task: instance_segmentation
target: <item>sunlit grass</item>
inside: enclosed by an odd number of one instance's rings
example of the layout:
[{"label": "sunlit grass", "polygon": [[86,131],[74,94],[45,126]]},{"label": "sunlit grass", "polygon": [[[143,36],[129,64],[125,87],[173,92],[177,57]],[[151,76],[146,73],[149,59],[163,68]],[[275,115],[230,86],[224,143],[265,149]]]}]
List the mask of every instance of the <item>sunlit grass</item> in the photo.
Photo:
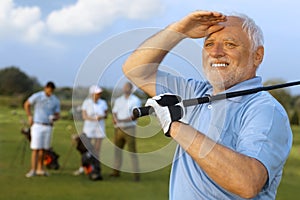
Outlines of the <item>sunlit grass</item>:
[{"label": "sunlit grass", "polygon": [[[26,119],[23,109],[19,109],[11,108],[0,105],[0,178],[1,192],[0,199],[20,200],[21,199],[38,199],[49,200],[57,199],[61,200],[66,199],[70,199],[74,200],[79,199],[128,199],[132,200],[137,199],[168,199],[168,186],[170,166],[164,168],[150,173],[143,173],[141,182],[137,183],[133,182],[133,176],[129,173],[123,173],[119,179],[110,179],[109,174],[112,170],[107,166],[103,165],[103,169],[104,181],[92,182],[85,176],[73,177],[72,172],[79,167],[80,156],[73,145],[71,138],[72,134],[77,134],[77,131],[72,120],[60,120],[55,126],[53,141],[53,146],[56,152],[60,154],[59,161],[61,165],[61,169],[57,171],[50,171],[51,177],[38,177],[31,179],[25,178],[25,174],[29,169],[30,152],[28,147],[28,143],[20,133],[22,119]],[[284,170],[283,177],[278,192],[277,199],[282,200],[290,200],[297,199],[300,195],[300,127],[293,127],[294,140],[292,149]],[[144,135],[151,134],[145,132],[149,123],[153,123],[153,130],[157,130],[156,122],[147,117],[139,120],[137,145],[140,153],[145,153],[160,149],[171,141],[169,138],[164,137],[162,133],[158,133],[148,138],[143,138]],[[111,115],[107,120],[107,142],[112,141],[114,130],[111,120]],[[113,153],[111,152],[101,152],[104,153]]]}]

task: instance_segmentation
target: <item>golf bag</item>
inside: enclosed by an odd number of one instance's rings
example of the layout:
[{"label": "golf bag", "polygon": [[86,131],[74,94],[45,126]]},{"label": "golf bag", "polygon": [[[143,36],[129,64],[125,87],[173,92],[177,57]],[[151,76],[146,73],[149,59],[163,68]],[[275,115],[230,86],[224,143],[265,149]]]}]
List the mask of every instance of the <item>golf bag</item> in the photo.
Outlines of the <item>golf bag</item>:
[{"label": "golf bag", "polygon": [[[58,170],[60,166],[58,162],[59,155],[51,148],[45,151],[44,161],[44,165],[45,165],[47,169],[51,169]],[[23,127],[21,130],[21,133],[25,136],[26,140],[27,138],[30,142],[31,140],[30,128],[26,127]]]},{"label": "golf bag", "polygon": [[85,172],[91,180],[101,180],[103,179],[101,175],[101,168],[99,160],[96,159],[94,155],[94,148],[90,141],[87,137],[86,134],[83,133],[75,138],[76,144],[77,144],[76,148],[79,152],[81,155],[81,161]]},{"label": "golf bag", "polygon": [[49,149],[45,151],[44,164],[48,169],[52,169],[57,170],[61,167],[60,166],[58,162],[59,155],[55,152],[54,152],[52,148]]}]

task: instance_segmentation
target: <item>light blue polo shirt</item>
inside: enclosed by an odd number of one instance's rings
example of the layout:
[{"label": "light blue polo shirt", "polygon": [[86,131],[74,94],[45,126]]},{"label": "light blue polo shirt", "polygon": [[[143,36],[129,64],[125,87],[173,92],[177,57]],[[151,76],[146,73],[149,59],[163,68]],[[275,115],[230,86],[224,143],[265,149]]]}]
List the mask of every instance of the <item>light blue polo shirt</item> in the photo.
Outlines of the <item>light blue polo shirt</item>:
[{"label": "light blue polo shirt", "polygon": [[58,99],[55,95],[47,96],[44,91],[40,91],[40,92],[35,93],[28,98],[29,103],[34,106],[34,110],[33,121],[37,123],[50,123],[49,116],[54,114],[55,113],[59,113],[60,111],[60,103]]},{"label": "light blue polo shirt", "polygon": [[[277,188],[281,180],[283,167],[288,156],[292,145],[292,134],[288,118],[286,113],[282,106],[267,92],[260,92],[254,94],[188,107],[186,109],[185,121],[211,139],[237,152],[257,159],[267,168],[269,178],[263,189],[254,199],[271,200],[275,199]],[[170,180],[169,195],[169,199],[174,200],[180,200],[184,199],[193,200],[200,199],[209,200],[213,199],[222,200],[243,199],[238,196],[229,192],[222,188],[208,176],[186,152],[178,145],[175,154],[173,162]],[[156,93],[160,94],[168,92],[179,95],[184,99],[196,98],[211,94],[213,88],[205,81],[200,81],[174,76],[165,72],[159,71],[157,75]],[[262,80],[259,76],[255,78],[242,82],[234,86],[225,92],[230,92],[249,89],[262,86]],[[206,156],[205,153],[200,156]]]}]

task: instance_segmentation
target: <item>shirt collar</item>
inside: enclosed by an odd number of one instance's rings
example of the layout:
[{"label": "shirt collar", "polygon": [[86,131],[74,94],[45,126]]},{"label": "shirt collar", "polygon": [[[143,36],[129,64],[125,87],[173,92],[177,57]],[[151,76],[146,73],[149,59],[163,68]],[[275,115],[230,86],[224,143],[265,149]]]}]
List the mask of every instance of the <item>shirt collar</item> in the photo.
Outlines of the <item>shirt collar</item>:
[{"label": "shirt collar", "polygon": [[131,93],[127,98],[125,94],[124,94],[122,95],[124,99],[130,99],[132,95]]},{"label": "shirt collar", "polygon": [[[252,89],[254,88],[261,87],[263,86],[262,82],[262,78],[258,76],[257,76],[253,78],[239,83],[235,85],[221,93],[219,94],[222,94],[232,92],[236,92],[236,91]],[[228,98],[227,100],[235,102],[241,102],[243,97],[244,96],[237,96],[239,97]],[[211,95],[213,90],[212,87],[209,87],[209,88],[205,94],[209,96],[210,95]]]}]

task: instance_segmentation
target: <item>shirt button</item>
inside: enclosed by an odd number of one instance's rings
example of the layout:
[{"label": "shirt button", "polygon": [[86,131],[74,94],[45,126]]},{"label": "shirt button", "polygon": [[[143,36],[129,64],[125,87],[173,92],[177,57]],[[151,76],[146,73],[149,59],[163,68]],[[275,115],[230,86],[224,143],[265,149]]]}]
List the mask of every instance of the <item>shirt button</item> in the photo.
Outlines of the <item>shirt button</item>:
[{"label": "shirt button", "polygon": [[208,109],[212,109],[212,105],[208,105]]}]

